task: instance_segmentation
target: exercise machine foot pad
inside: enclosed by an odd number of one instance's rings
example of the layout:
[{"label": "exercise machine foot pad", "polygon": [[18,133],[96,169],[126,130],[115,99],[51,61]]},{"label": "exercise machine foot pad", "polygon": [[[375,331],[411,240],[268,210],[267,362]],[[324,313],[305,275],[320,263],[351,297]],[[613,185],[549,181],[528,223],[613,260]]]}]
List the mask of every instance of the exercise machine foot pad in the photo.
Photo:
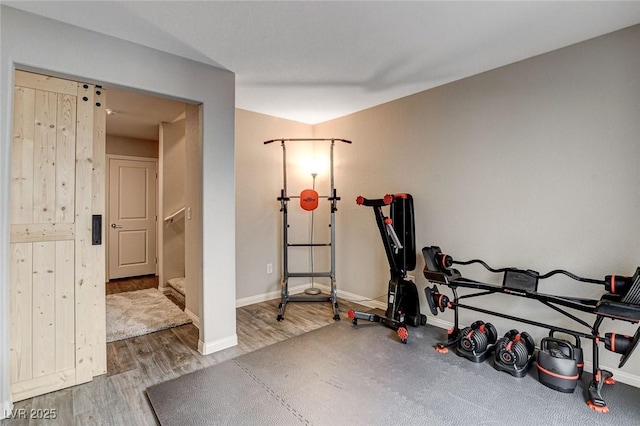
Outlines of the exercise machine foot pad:
[{"label": "exercise machine foot pad", "polygon": [[437,344],[435,348],[436,352],[443,354],[447,354],[449,351],[450,350],[446,347],[441,346]]},{"label": "exercise machine foot pad", "polygon": [[592,409],[598,412],[606,413],[610,411],[609,410],[608,406],[604,405],[604,406],[594,404],[591,400],[587,401],[587,405]]},{"label": "exercise machine foot pad", "polygon": [[397,333],[402,343],[406,343],[406,342],[408,338],[408,333],[407,329],[403,327],[399,327],[397,331]]}]

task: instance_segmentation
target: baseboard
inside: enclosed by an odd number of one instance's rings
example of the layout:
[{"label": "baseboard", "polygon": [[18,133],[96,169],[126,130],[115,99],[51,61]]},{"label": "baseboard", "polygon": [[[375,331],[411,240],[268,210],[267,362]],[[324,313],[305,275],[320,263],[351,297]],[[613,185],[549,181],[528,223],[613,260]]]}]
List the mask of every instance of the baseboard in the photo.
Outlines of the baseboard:
[{"label": "baseboard", "polygon": [[[365,298],[365,297],[341,290],[342,289],[337,289],[337,293],[338,297],[373,309],[379,309],[386,310],[387,306],[385,302]],[[330,286],[325,285],[316,283],[315,286],[325,293],[330,293],[331,289]]]},{"label": "baseboard", "polygon": [[[250,305],[270,300],[279,299],[281,296],[281,290],[277,290],[266,293],[248,297],[239,299],[236,300],[236,307],[241,307]],[[295,294],[303,292],[309,285],[304,284],[293,287],[289,287],[289,294]]]},{"label": "baseboard", "polygon": [[234,335],[212,342],[206,344],[200,340],[198,342],[198,350],[202,355],[207,355],[229,348],[237,345],[238,341],[237,334],[232,334]]},{"label": "baseboard", "polygon": [[[338,289],[337,291],[338,297],[364,305],[371,308],[386,309],[386,303],[368,299],[361,296]],[[236,300],[236,307],[241,307],[250,305],[270,300],[279,299],[281,296],[281,290],[278,290],[270,292],[239,299]],[[309,283],[290,287],[289,288],[289,294],[297,294],[303,292],[312,285]],[[330,293],[330,287],[326,285],[315,283],[315,287],[326,293]]]},{"label": "baseboard", "polygon": [[439,318],[427,315],[427,324],[430,325],[447,330],[452,329],[454,324],[452,322],[440,319]]},{"label": "baseboard", "polygon": [[2,406],[2,416],[0,416],[0,419],[10,418],[12,414],[13,408],[13,404],[9,401],[3,401]]},{"label": "baseboard", "polygon": [[191,319],[194,326],[199,329],[199,317],[193,313],[193,312],[188,309],[185,308],[184,313]]},{"label": "baseboard", "polygon": [[279,290],[257,295],[239,299],[236,299],[236,306],[237,308],[254,304],[258,303],[279,298],[281,293]]},{"label": "baseboard", "polygon": [[[633,387],[640,388],[640,377],[638,376],[627,373],[616,368],[612,368],[604,365],[600,365],[600,369],[610,371],[613,375],[614,379],[618,382],[624,383]],[[593,372],[593,365],[592,361],[584,361],[584,372]]]}]

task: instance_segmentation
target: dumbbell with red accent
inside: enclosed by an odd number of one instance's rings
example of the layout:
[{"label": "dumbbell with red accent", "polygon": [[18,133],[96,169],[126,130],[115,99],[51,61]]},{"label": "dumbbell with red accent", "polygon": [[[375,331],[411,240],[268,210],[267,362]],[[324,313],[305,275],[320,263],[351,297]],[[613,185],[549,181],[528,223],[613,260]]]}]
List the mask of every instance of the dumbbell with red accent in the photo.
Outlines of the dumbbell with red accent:
[{"label": "dumbbell with red accent", "polygon": [[435,283],[432,288],[426,287],[424,289],[427,302],[429,306],[431,313],[435,316],[437,316],[439,310],[444,313],[445,308],[449,307],[450,300],[448,296],[444,294],[440,293]]},{"label": "dumbbell with red accent", "polygon": [[605,333],[605,337],[604,341],[606,349],[615,353],[624,354],[627,350],[632,340],[632,336],[613,333]]},{"label": "dumbbell with red accent", "polygon": [[474,362],[481,362],[485,360],[487,355],[494,349],[497,338],[497,332],[495,327],[490,323],[485,323],[482,321],[476,321],[468,327],[463,328],[460,332],[460,341],[456,349],[456,353],[460,356],[465,357]]},{"label": "dumbbell with red accent", "polygon": [[437,253],[435,256],[435,260],[438,265],[439,266],[444,270],[449,270],[453,265],[453,257],[445,253]]},{"label": "dumbbell with red accent", "polygon": [[613,294],[619,295],[623,297],[628,293],[633,283],[633,277],[624,276],[616,275],[606,275],[605,278],[605,290]]},{"label": "dumbbell with red accent", "polygon": [[531,358],[535,350],[535,343],[533,338],[527,333],[512,329],[496,342],[496,352],[494,360],[494,366],[497,370],[507,372],[516,377],[524,377],[527,373],[528,368],[530,365]]},{"label": "dumbbell with red accent", "polygon": [[[615,333],[605,333],[605,337],[604,342],[606,349],[615,353],[621,354],[624,356],[621,359],[621,364],[624,364],[624,360],[629,354],[630,345],[631,345],[633,341],[633,337],[628,335],[624,335]],[[609,371],[609,376],[604,378],[604,383],[610,385],[615,384],[616,380],[612,376],[612,375]],[[618,368],[622,367],[619,364]]]}]

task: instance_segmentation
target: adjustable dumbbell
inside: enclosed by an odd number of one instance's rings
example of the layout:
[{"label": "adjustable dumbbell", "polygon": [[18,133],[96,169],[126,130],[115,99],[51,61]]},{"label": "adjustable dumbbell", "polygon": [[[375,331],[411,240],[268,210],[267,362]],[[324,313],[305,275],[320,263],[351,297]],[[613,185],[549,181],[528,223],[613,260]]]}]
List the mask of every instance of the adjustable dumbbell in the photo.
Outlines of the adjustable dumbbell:
[{"label": "adjustable dumbbell", "polygon": [[490,323],[485,323],[482,321],[476,321],[468,327],[463,328],[460,332],[460,340],[456,351],[459,355],[467,358],[474,362],[482,362],[493,347],[497,340],[497,332],[495,327]]},{"label": "adjustable dumbbell", "polygon": [[518,369],[524,368],[528,363],[535,350],[535,344],[533,339],[528,333],[524,332],[520,333],[518,330],[512,329],[505,334],[496,344],[496,362],[500,362],[508,366],[512,366]]}]

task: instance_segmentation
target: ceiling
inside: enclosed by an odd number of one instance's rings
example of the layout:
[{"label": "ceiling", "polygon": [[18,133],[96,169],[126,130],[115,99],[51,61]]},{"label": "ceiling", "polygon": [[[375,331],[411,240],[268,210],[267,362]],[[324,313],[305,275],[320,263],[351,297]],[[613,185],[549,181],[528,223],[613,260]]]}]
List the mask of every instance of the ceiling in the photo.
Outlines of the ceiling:
[{"label": "ceiling", "polygon": [[135,139],[154,140],[159,140],[159,123],[164,122],[172,122],[184,116],[185,104],[180,102],[148,95],[134,91],[111,87],[107,87],[106,106],[108,114],[106,120],[106,131],[108,135],[121,136]]},{"label": "ceiling", "polygon": [[229,70],[236,74],[236,107],[252,111],[312,124],[335,118],[620,29],[640,23],[640,1],[576,1],[528,2],[390,1],[374,2],[352,1],[333,2],[317,1],[280,2],[214,1],[35,1],[23,2],[3,1],[9,6]]}]

